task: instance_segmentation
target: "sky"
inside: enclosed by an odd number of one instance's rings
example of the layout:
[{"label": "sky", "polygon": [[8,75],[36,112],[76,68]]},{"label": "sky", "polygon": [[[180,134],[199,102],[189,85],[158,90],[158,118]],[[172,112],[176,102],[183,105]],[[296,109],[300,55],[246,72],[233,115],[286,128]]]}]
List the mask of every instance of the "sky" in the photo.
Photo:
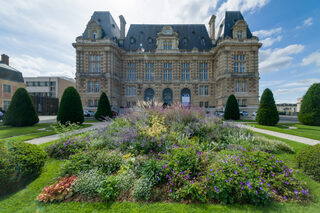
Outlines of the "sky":
[{"label": "sky", "polygon": [[296,103],[298,98],[302,97],[313,83],[320,83],[320,0],[307,0],[303,1],[293,0],[163,0],[58,0],[51,1],[47,0],[0,0],[0,54],[4,53],[10,56],[10,65],[22,72],[24,77],[33,76],[64,76],[74,78],[76,70],[75,65],[75,50],[72,45],[76,37],[82,34],[94,11],[110,11],[119,27],[119,15],[123,15],[127,23],[127,31],[130,24],[204,24],[208,27],[209,20],[212,14],[217,15],[216,25],[226,10],[237,10],[241,11],[252,33],[257,36],[263,45],[260,49],[259,54],[260,96],[265,88],[269,88],[273,91],[276,103]]}]

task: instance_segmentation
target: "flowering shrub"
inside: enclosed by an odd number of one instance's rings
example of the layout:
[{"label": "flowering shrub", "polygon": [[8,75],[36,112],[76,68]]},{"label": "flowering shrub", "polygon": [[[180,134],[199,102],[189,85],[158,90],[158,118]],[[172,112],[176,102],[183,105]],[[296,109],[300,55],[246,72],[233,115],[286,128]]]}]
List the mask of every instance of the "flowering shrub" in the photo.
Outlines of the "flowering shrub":
[{"label": "flowering shrub", "polygon": [[140,178],[135,182],[132,193],[133,197],[137,200],[149,200],[151,196],[151,191],[153,187],[154,184],[153,183],[150,179],[146,178]]},{"label": "flowering shrub", "polygon": [[120,153],[115,151],[109,152],[103,151],[105,152],[99,152],[96,157],[96,158],[93,163],[94,166],[100,170],[105,174],[109,175],[119,170],[124,161],[123,157]]},{"label": "flowering shrub", "polygon": [[64,177],[59,180],[58,183],[52,185],[46,186],[38,196],[37,199],[38,201],[46,203],[49,202],[58,201],[62,201],[72,196],[73,195],[72,186],[76,179],[76,176],[73,176],[69,177]]},{"label": "flowering shrub", "polygon": [[79,138],[75,137],[71,137],[64,140],[60,140],[54,144],[52,145],[50,145],[44,149],[47,152],[48,156],[52,157],[53,158],[64,159],[68,158],[71,155],[73,155],[80,151],[81,151],[87,147],[88,142]]},{"label": "flowering shrub", "polygon": [[297,156],[298,163],[300,168],[301,168],[309,175],[317,181],[320,181],[320,144],[316,144],[318,145],[310,146],[300,152]]}]

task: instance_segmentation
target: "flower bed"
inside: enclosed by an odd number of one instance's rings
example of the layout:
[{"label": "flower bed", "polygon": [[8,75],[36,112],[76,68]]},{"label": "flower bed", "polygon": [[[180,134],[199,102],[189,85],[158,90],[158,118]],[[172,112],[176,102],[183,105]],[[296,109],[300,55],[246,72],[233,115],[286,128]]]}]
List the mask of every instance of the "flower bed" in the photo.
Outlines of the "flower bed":
[{"label": "flower bed", "polygon": [[[294,153],[293,149],[284,143],[254,136],[246,130],[223,124],[218,118],[207,116],[204,112],[176,107],[164,109],[156,108],[141,109],[114,120],[104,129],[73,139],[61,143],[67,145],[57,145],[47,150],[50,156],[58,158],[67,158],[61,176],[70,177],[77,177],[68,190],[68,200],[81,196],[82,200],[129,201],[164,201],[224,203],[246,203],[264,205],[273,200],[282,202],[293,200],[300,202],[308,200],[310,195],[307,186],[296,179],[294,171],[283,162],[275,157],[274,153]],[[62,149],[63,157],[55,153],[61,153]],[[76,152],[73,147],[79,147]],[[71,151],[67,151],[69,146]],[[46,201],[51,201],[47,197]]]}]

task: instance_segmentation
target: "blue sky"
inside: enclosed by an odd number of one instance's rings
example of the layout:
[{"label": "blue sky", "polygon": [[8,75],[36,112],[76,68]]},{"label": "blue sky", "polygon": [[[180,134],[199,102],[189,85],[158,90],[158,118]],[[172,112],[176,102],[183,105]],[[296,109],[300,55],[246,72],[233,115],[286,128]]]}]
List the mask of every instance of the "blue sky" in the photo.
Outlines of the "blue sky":
[{"label": "blue sky", "polygon": [[127,22],[127,30],[131,23],[143,24],[154,23],[186,23],[207,24],[212,14],[217,15],[217,23],[225,10],[240,10],[243,14],[251,31],[259,38],[263,45],[259,53],[260,89],[260,95],[267,86],[273,91],[277,103],[295,103],[298,98],[303,96],[311,84],[320,81],[320,1],[314,0],[297,1],[291,0],[164,0],[160,1],[148,0],[111,0],[93,0],[89,1],[65,0],[46,1],[42,0],[0,0],[0,54],[5,53],[10,56],[10,64],[22,72],[24,76],[39,76],[58,75],[74,77],[75,71],[75,51],[71,44],[84,30],[86,25],[94,11],[110,11],[117,23],[119,23],[118,16],[122,14]]}]

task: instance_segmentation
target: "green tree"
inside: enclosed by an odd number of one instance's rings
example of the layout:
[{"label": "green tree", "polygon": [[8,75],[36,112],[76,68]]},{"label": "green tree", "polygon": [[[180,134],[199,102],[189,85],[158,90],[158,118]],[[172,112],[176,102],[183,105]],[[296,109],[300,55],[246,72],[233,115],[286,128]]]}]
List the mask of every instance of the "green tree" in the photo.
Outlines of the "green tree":
[{"label": "green tree", "polygon": [[77,91],[74,87],[69,87],[67,88],[66,88],[62,96],[60,103],[57,117],[57,121],[65,125],[67,122],[74,123],[78,123],[80,124],[84,122],[84,117],[82,105],[79,93]]},{"label": "green tree", "polygon": [[225,110],[224,115],[224,119],[229,120],[239,120],[240,118],[239,106],[237,101],[234,95],[230,95],[227,101]]},{"label": "green tree", "polygon": [[307,92],[304,96],[302,101],[301,108],[299,113],[298,118],[300,122],[306,125],[309,125],[320,126],[320,83],[315,83],[309,88]]},{"label": "green tree", "polygon": [[95,118],[98,120],[103,120],[105,116],[112,117],[112,113],[111,108],[107,95],[103,92],[100,97],[98,105],[97,112],[95,114]]},{"label": "green tree", "polygon": [[279,120],[279,114],[277,110],[273,95],[272,91],[268,88],[264,90],[264,91],[261,98],[259,108],[256,116],[256,120],[259,124],[264,125],[273,126],[277,124]]},{"label": "green tree", "polygon": [[27,91],[23,88],[18,88],[20,89],[17,89],[12,98],[11,102],[7,111],[5,114],[4,119],[4,124],[14,126],[30,126],[35,124],[39,122],[39,120],[38,116],[36,112],[30,96]]}]

